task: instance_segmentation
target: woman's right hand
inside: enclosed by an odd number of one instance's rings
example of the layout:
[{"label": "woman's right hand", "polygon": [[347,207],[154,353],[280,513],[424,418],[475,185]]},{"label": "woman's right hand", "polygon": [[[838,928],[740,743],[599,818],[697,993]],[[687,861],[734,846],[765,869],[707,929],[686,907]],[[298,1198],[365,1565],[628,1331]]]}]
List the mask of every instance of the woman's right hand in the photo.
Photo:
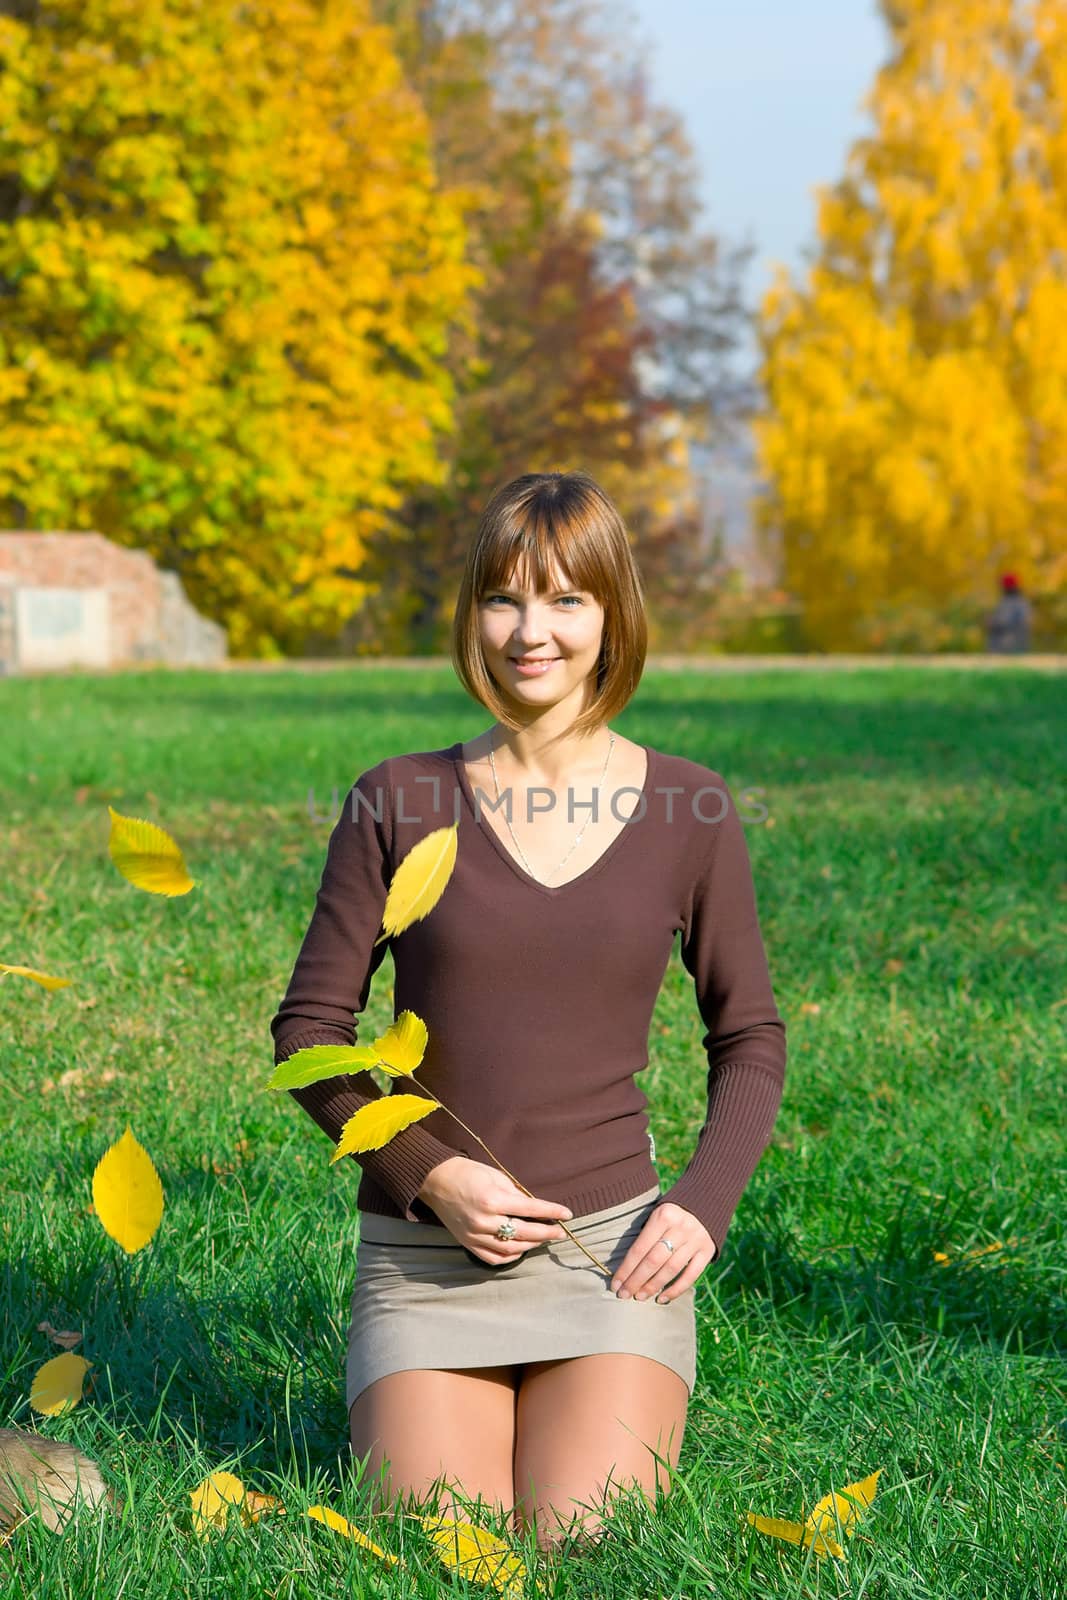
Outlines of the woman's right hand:
[{"label": "woman's right hand", "polygon": [[[571,1220],[573,1213],[565,1205],[528,1196],[497,1168],[461,1155],[437,1164],[426,1177],[417,1197],[429,1205],[452,1235],[474,1255],[494,1266],[515,1260],[533,1246],[567,1237],[556,1219]],[[495,1236],[506,1215],[515,1220],[515,1238],[504,1242]]]}]

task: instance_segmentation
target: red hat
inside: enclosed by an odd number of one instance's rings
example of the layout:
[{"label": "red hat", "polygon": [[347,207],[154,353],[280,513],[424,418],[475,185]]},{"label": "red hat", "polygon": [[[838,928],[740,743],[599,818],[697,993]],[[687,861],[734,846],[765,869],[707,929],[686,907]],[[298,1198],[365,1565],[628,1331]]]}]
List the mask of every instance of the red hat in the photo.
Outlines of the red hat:
[{"label": "red hat", "polygon": [[1018,589],[1018,581],[1015,574],[1004,574],[1001,578],[1001,585],[1003,590],[1008,591],[1013,591]]}]

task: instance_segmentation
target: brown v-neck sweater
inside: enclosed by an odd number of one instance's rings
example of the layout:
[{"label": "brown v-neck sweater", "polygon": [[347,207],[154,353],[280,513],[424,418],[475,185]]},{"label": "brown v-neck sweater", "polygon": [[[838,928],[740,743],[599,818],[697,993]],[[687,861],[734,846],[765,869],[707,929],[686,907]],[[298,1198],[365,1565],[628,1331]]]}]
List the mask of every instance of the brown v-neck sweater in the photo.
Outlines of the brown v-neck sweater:
[{"label": "brown v-neck sweater", "polygon": [[[444,749],[388,758],[362,773],[350,790],[331,834],[316,903],[283,1000],[271,1023],[276,1064],[306,1045],[353,1043],[374,974],[390,946],[395,968],[394,1017],[409,1008],[428,1026],[427,1052],[413,1077],[391,1079],[390,1093],[427,1093],[454,1111],[533,1195],[569,1206],[576,1217],[634,1198],[659,1182],[639,1074],[648,1065],[648,1027],[677,932],[706,1032],[707,1112],[692,1159],[663,1197],[694,1213],[721,1249],[732,1216],[772,1131],[783,1089],[787,1041],[770,982],[742,822],[727,783],[710,767],[646,747],[648,770],[636,811],[593,864],[569,882],[549,887],[527,874],[487,820],[496,797],[470,782],[459,742]],[[492,1164],[485,1150],[440,1108],[372,1152],[359,1155],[358,1209],[414,1221],[440,1221],[417,1193],[434,1166],[458,1154]],[[377,945],[388,888],[398,864],[425,834],[458,821],[457,859],[443,894],[426,918]],[[335,1142],[347,1117],[382,1093],[368,1071],[293,1090],[294,1097]]]}]

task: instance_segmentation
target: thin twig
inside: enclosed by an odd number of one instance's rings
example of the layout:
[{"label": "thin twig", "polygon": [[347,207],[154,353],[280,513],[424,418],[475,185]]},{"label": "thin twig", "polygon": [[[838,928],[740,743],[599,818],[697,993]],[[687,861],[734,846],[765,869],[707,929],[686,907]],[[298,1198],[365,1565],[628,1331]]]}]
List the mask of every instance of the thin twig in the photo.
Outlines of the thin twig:
[{"label": "thin twig", "polygon": [[[493,1153],[481,1138],[468,1125],[439,1100],[435,1103],[448,1114],[478,1142],[490,1157],[519,1189],[530,1197],[534,1198],[531,1191],[516,1178]],[[575,1236],[562,1219],[557,1219],[559,1224],[575,1245],[610,1279],[612,1274]],[[391,1076],[404,1076],[415,1082],[411,1073],[397,1073],[396,1069],[385,1067]],[[379,1061],[376,1065],[385,1065]]]}]

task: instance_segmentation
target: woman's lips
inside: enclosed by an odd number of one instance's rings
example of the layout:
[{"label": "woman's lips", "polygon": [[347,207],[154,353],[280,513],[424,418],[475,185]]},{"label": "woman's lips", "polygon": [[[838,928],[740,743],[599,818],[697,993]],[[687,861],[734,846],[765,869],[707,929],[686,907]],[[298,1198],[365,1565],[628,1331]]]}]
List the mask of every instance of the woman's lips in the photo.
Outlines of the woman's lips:
[{"label": "woman's lips", "polygon": [[544,675],[551,666],[557,664],[558,658],[530,663],[524,663],[511,658],[511,664],[520,675],[530,677]]}]

